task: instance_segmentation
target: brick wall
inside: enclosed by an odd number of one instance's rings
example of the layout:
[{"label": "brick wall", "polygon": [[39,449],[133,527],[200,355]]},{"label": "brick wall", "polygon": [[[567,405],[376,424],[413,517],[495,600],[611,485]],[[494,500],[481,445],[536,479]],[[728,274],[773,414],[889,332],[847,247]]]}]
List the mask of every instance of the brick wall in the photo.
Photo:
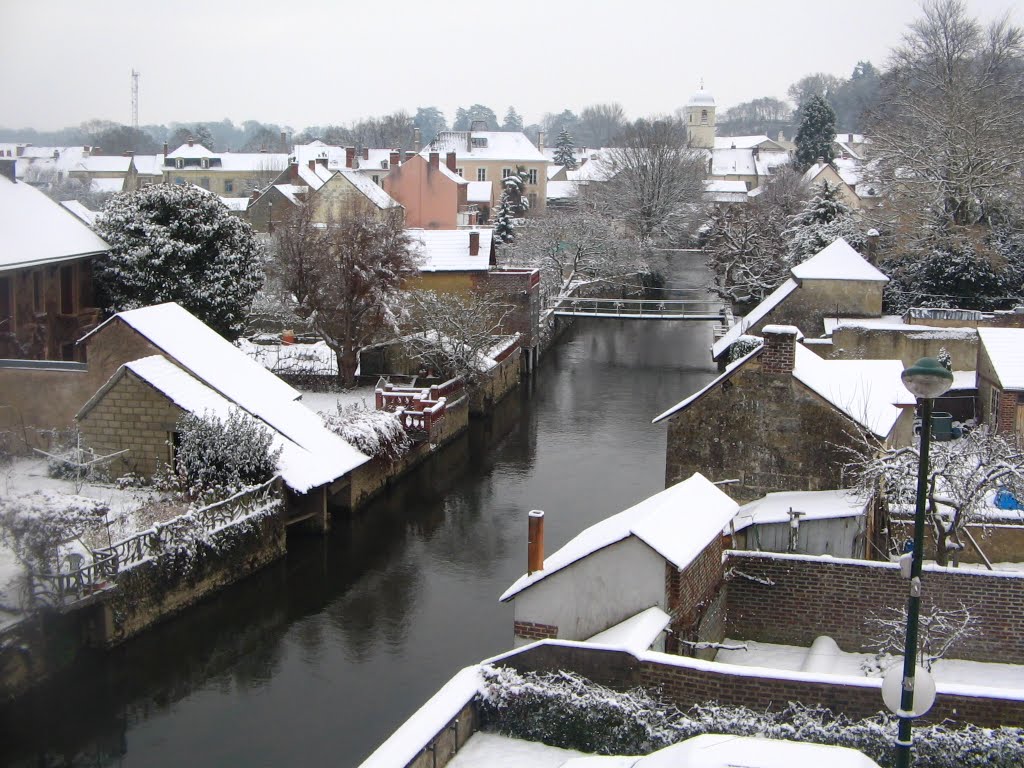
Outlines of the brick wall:
[{"label": "brick wall", "polygon": [[789,374],[793,371],[795,363],[795,356],[796,332],[782,331],[775,331],[769,332],[763,329],[764,343],[764,348],[760,356],[760,360],[763,372],[771,374]]},{"label": "brick wall", "polygon": [[[773,587],[739,576],[730,579],[727,586],[727,636],[738,639],[807,646],[819,635],[832,636],[843,650],[853,652],[869,648],[872,628],[864,623],[866,618],[889,607],[903,607],[909,589],[896,564],[846,561],[797,556],[780,556],[731,552],[726,555],[726,568],[773,582]],[[1024,576],[1008,574],[994,575],[976,571],[952,572],[948,569],[926,568],[922,577],[922,611],[934,605],[957,610],[962,602],[976,619],[978,634],[956,650],[956,657],[985,662],[1024,663]]]},{"label": "brick wall", "polygon": [[[786,679],[756,674],[752,668],[736,675],[730,668],[699,661],[650,652],[636,656],[624,651],[605,650],[574,644],[551,643],[526,648],[504,658],[500,663],[523,672],[570,670],[616,690],[628,690],[638,686],[658,690],[661,698],[684,710],[696,704],[714,701],[721,704],[740,705],[759,710],[781,711],[789,702],[800,702],[809,706],[821,706],[853,718],[867,717],[884,710],[878,680],[865,680],[863,685],[848,685],[822,681],[793,679],[792,673]],[[918,722],[939,722],[945,719],[957,724],[971,723],[984,727],[1024,725],[1024,702],[1012,699],[953,695],[940,693],[931,712]]]},{"label": "brick wall", "polygon": [[695,560],[682,570],[676,568],[670,563],[665,563],[665,582],[667,611],[672,618],[669,635],[666,641],[666,652],[688,655],[693,653],[691,646],[686,645],[683,641],[697,642],[699,638],[702,621],[720,589],[722,581],[722,540],[717,538],[707,546]]},{"label": "brick wall", "polygon": [[1016,430],[1016,418],[1018,403],[1018,396],[1016,392],[998,391],[997,397],[998,401],[997,408],[996,431],[1002,434],[1013,434]]},{"label": "brick wall", "polygon": [[530,641],[557,638],[558,632],[558,627],[545,624],[523,621],[514,621],[514,633],[516,637],[526,639]]},{"label": "brick wall", "polygon": [[169,439],[183,411],[131,372],[127,370],[106,392],[103,396],[79,421],[84,443],[101,455],[127,449],[129,453],[118,457],[110,466],[111,475],[116,477],[131,471],[149,477],[170,458]]}]

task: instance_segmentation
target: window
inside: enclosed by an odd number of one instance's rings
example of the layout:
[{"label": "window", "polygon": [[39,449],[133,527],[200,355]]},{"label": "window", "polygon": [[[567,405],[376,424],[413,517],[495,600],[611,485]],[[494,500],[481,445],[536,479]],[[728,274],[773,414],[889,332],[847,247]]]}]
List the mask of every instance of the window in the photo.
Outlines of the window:
[{"label": "window", "polygon": [[175,161],[175,168],[180,169],[184,168],[184,159],[182,158],[176,158]]},{"label": "window", "polygon": [[36,314],[45,312],[43,285],[43,274],[42,270],[34,270],[32,274],[33,300],[33,309]]},{"label": "window", "polygon": [[185,184],[185,181],[183,177],[175,177],[174,182],[174,184],[180,186]]},{"label": "window", "polygon": [[990,392],[989,417],[989,424],[994,425],[998,422],[999,393],[998,390],[993,387]]},{"label": "window", "polygon": [[514,174],[511,168],[503,168],[501,177],[503,180],[508,178]]},{"label": "window", "polygon": [[528,183],[532,185],[536,185],[538,178],[537,169],[530,169],[528,172]]},{"label": "window", "polygon": [[210,177],[201,177],[199,181],[199,186],[206,190],[210,189]]},{"label": "window", "polygon": [[707,124],[708,122],[708,111],[706,110],[702,110],[701,113],[701,124]]},{"label": "window", "polygon": [[224,185],[225,194],[234,192],[234,184],[233,180],[225,180]]},{"label": "window", "polygon": [[488,145],[488,139],[485,137],[471,137],[471,146],[474,148],[486,148]]},{"label": "window", "polygon": [[532,192],[528,194],[529,206],[531,210],[535,210],[537,203],[537,194]]},{"label": "window", "polygon": [[12,282],[10,277],[0,277],[0,334],[13,332],[12,301],[11,292]]},{"label": "window", "polygon": [[372,175],[372,181],[379,186],[380,184],[380,176],[378,175]]},{"label": "window", "polygon": [[76,346],[75,342],[66,342],[61,344],[61,359],[64,361],[75,361]]},{"label": "window", "polygon": [[64,315],[73,315],[75,310],[74,293],[74,265],[65,265],[60,268],[60,312]]},{"label": "window", "polygon": [[201,167],[205,169],[210,167],[209,166],[209,158],[203,157],[200,162]]},{"label": "window", "polygon": [[456,173],[461,177],[465,176],[464,175],[464,169],[462,168],[456,168]]},{"label": "window", "polygon": [[477,181],[487,181],[486,174],[486,168],[477,168]]}]

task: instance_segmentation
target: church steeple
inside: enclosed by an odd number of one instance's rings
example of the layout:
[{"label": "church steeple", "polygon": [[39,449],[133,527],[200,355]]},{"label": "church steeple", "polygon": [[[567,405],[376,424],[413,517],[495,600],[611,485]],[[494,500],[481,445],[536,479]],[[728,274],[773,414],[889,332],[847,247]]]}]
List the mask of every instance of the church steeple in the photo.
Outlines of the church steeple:
[{"label": "church steeple", "polygon": [[703,77],[700,83],[700,89],[692,95],[685,107],[685,113],[688,135],[693,146],[711,149],[714,145],[715,133],[715,117],[716,107],[714,97],[704,87]]}]

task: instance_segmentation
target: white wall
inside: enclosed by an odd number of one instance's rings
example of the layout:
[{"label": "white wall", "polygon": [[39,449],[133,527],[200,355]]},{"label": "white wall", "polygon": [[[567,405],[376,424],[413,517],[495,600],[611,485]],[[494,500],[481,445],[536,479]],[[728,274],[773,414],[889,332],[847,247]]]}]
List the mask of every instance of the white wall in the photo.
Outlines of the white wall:
[{"label": "white wall", "polygon": [[[558,626],[558,639],[584,640],[649,607],[656,606],[667,609],[665,598],[665,559],[633,535],[548,576],[514,597],[514,620]],[[516,647],[531,642],[516,637]]]}]

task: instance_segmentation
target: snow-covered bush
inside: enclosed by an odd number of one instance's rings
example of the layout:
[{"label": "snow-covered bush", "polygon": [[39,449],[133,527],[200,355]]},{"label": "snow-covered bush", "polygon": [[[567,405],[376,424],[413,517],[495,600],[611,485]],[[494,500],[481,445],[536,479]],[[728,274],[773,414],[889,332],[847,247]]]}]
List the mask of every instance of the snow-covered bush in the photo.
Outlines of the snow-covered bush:
[{"label": "snow-covered bush", "polygon": [[272,436],[270,431],[239,409],[233,409],[225,421],[212,414],[187,414],[180,419],[177,425],[176,475],[182,479],[184,492],[189,498],[207,503],[226,498],[244,487],[259,485],[275,475],[281,449],[272,450]]},{"label": "snow-covered bush", "polygon": [[112,246],[111,252],[97,261],[96,277],[109,310],[120,311],[174,300],[222,335],[232,340],[241,334],[251,302],[263,279],[264,249],[249,224],[232,215],[216,196],[195,186],[160,184],[116,195],[96,219],[95,230]]},{"label": "snow-covered bush", "polygon": [[763,339],[759,337],[746,335],[742,335],[729,347],[728,356],[728,362],[733,362],[743,357],[752,352],[763,344]]},{"label": "snow-covered bush", "polygon": [[[897,719],[885,713],[855,721],[825,709],[792,704],[778,712],[755,711],[741,706],[728,706],[711,703],[695,706],[685,713],[670,704],[663,703],[644,690],[614,691],[571,672],[521,673],[509,668],[483,667],[482,715],[484,727],[508,735],[560,747],[602,754],[645,754],[704,733],[762,737],[856,748],[883,766],[892,766]],[[915,727],[915,766],[922,768],[1017,768],[1024,763],[1024,728],[985,728],[969,725],[957,729],[941,724]]]},{"label": "snow-covered bush", "polygon": [[391,412],[372,410],[361,404],[343,405],[339,403],[336,412],[320,412],[326,427],[366,455],[393,461],[404,455],[412,445],[412,441],[402,425],[397,414]]},{"label": "snow-covered bush", "polygon": [[102,527],[109,508],[105,502],[86,497],[42,490],[30,494],[0,497],[0,541],[12,549],[16,556],[30,571],[35,573],[54,572],[58,569],[58,545]]},{"label": "snow-covered bush", "polygon": [[[930,671],[935,661],[946,657],[956,648],[964,644],[979,633],[976,619],[966,605],[961,603],[958,609],[948,609],[932,606],[923,609],[918,620],[918,664]],[[881,656],[902,656],[905,646],[905,635],[907,623],[907,609],[905,605],[896,608],[891,607],[882,612],[869,615],[864,622],[874,633],[871,646]],[[884,659],[879,658],[879,667],[885,667]]]}]

